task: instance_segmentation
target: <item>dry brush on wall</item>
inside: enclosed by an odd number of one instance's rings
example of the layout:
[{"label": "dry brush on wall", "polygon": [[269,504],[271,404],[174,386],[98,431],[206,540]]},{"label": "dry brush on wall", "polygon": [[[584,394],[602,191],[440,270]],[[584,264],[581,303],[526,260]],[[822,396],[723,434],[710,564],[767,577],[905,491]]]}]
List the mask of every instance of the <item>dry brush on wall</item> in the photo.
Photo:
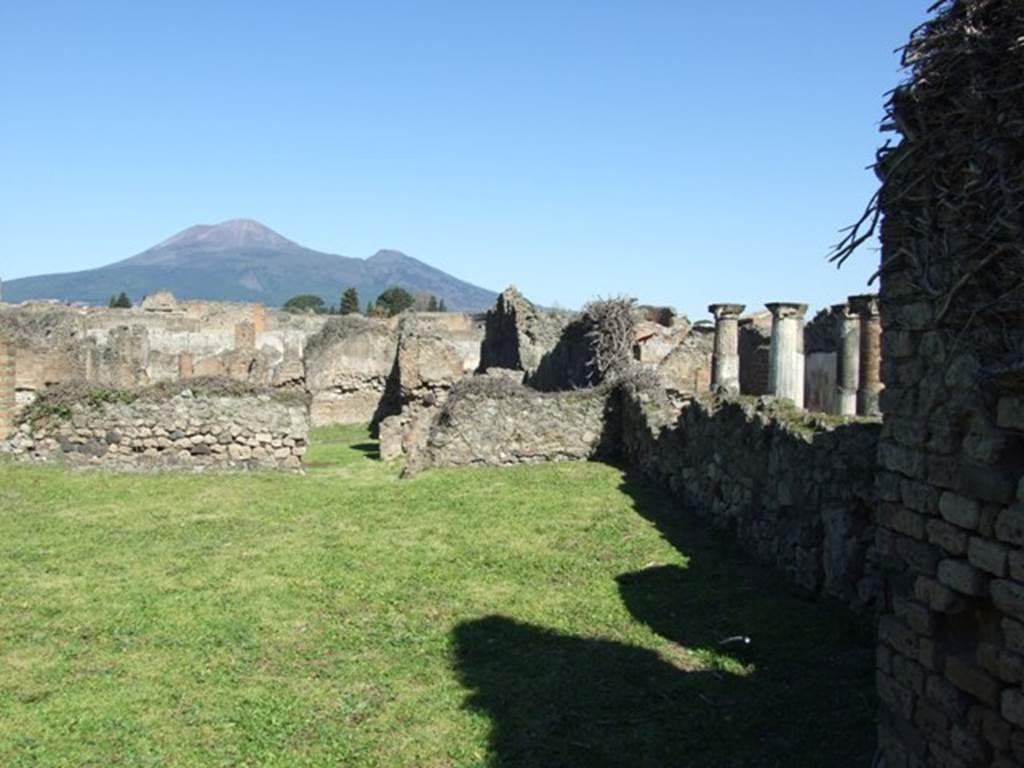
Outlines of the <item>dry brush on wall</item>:
[{"label": "dry brush on wall", "polygon": [[881,150],[877,168],[883,183],[863,222],[838,249],[836,259],[845,259],[881,218],[882,253],[880,302],[883,327],[884,428],[879,451],[877,549],[887,568],[888,605],[879,625],[878,688],[881,701],[880,742],[889,766],[1020,766],[1024,760],[1024,301],[1024,7],[1020,0],[964,0],[936,4],[936,15],[914,33],[903,55],[911,79],[892,93],[886,126],[900,136],[897,144]]}]

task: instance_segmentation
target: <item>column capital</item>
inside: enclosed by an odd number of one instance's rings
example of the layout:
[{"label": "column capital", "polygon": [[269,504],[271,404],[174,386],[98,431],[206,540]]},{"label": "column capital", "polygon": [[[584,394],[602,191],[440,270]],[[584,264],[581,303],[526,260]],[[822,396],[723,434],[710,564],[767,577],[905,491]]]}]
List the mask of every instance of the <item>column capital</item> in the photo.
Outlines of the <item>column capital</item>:
[{"label": "column capital", "polygon": [[765,305],[775,319],[790,318],[802,319],[807,311],[807,304],[791,302],[773,302]]},{"label": "column capital", "polygon": [[738,318],[745,308],[744,304],[722,303],[708,305],[708,311],[718,320],[725,318]]},{"label": "column capital", "polygon": [[877,316],[879,313],[878,296],[874,294],[864,294],[849,297],[849,302],[850,310],[855,313],[862,316]]},{"label": "column capital", "polygon": [[849,302],[844,302],[842,303],[835,304],[830,307],[833,314],[841,318],[846,319],[853,318],[857,316]]}]

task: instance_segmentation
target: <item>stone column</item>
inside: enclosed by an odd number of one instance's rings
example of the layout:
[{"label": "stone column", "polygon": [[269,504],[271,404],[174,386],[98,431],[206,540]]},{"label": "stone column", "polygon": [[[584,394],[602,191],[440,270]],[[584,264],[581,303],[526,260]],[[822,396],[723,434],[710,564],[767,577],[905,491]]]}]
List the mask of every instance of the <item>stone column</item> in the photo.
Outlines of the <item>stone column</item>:
[{"label": "stone column", "polygon": [[833,314],[837,317],[838,332],[836,384],[836,408],[839,415],[855,415],[857,411],[857,391],[859,379],[860,339],[860,320],[847,303],[833,305]]},{"label": "stone column", "polygon": [[803,318],[807,308],[807,304],[781,302],[765,304],[772,315],[771,345],[769,383],[769,393],[793,401],[798,408],[802,408],[804,400],[803,364],[802,356],[803,352],[802,334],[803,330]]},{"label": "stone column", "polygon": [[721,389],[728,394],[735,395],[740,394],[739,377],[738,329],[738,319],[746,305],[738,304],[712,304],[708,309],[714,316],[716,321],[714,343],[712,375],[712,387]]},{"label": "stone column", "polygon": [[0,441],[7,438],[14,432],[14,420],[16,408],[15,355],[13,344],[4,339],[0,338]]},{"label": "stone column", "polygon": [[865,416],[880,416],[879,395],[882,388],[880,371],[881,359],[881,326],[877,295],[860,295],[849,298],[851,310],[857,314],[860,322],[859,371],[857,393],[857,414]]}]

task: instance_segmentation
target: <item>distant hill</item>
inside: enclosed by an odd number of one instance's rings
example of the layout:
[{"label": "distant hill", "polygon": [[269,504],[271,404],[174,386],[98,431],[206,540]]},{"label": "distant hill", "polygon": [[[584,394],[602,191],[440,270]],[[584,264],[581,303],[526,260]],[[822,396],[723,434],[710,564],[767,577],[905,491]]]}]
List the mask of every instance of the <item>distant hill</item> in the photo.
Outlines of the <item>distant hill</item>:
[{"label": "distant hill", "polygon": [[356,286],[363,305],[389,287],[398,285],[413,293],[428,292],[444,300],[449,309],[471,311],[486,309],[494,303],[498,294],[462,281],[398,251],[383,250],[364,260],[319,252],[303,247],[254,220],[238,219],[215,225],[196,225],[133,257],[92,270],[20,278],[3,283],[3,299],[9,303],[41,298],[105,305],[111,295],[125,291],[133,301],[160,290],[169,290],[180,299],[259,302],[271,306],[280,306],[291,297],[306,293],[320,295],[328,305],[337,304],[343,289]]}]

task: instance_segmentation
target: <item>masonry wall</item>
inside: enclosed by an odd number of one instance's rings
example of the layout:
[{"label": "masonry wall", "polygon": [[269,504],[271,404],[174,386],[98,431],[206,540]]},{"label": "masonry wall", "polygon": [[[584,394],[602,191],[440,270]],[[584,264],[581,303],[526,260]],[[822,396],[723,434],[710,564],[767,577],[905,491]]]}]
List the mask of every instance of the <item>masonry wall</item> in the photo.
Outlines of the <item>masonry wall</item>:
[{"label": "masonry wall", "polygon": [[500,377],[479,376],[462,381],[453,389],[444,406],[430,424],[424,445],[409,458],[409,466],[414,470],[435,466],[501,465],[587,459],[613,452],[616,442],[605,414],[612,394],[603,388],[563,392],[540,392]]},{"label": "masonry wall", "polygon": [[786,575],[793,585],[806,592],[839,599],[858,609],[876,607],[879,581],[872,559],[875,451],[880,427],[877,423],[818,419],[772,400],[700,398],[690,400],[681,407],[673,407],[655,391],[626,388],[621,392],[622,446],[627,461],[674,492],[683,513],[698,515],[737,541],[740,546],[760,562]]},{"label": "masonry wall", "polygon": [[1019,3],[998,1],[945,3],[934,20],[915,34],[904,59],[912,68],[911,84],[894,92],[888,123],[905,131],[897,146],[881,155],[882,262],[881,308],[884,429],[879,449],[877,548],[887,568],[888,607],[879,624],[877,688],[881,702],[879,739],[888,766],[1000,767],[1024,766],[1024,366],[1024,239],[1019,214],[1024,197],[1024,155],[1020,141],[1024,115],[1020,86],[1024,78],[1024,22]]},{"label": "masonry wall", "polygon": [[84,389],[77,403],[62,399],[29,411],[32,418],[21,423],[8,442],[0,442],[0,452],[22,461],[60,463],[75,467],[122,471],[197,470],[300,469],[308,440],[309,420],[305,401],[299,398],[282,399],[265,394],[207,395],[184,389],[171,397],[154,399],[150,394]]},{"label": "masonry wall", "polygon": [[15,361],[12,347],[9,342],[0,337],[0,440],[5,439],[13,431],[16,406],[15,389]]}]

